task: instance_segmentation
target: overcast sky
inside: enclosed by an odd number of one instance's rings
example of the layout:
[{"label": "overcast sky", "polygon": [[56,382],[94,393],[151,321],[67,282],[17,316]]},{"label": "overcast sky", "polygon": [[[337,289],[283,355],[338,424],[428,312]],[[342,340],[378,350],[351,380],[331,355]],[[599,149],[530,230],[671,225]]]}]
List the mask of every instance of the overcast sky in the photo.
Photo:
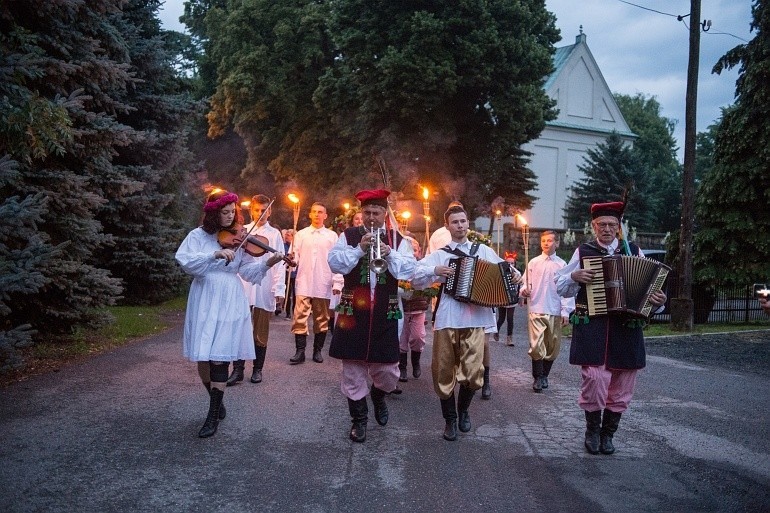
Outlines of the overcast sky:
[{"label": "overcast sky", "polygon": [[[573,44],[581,26],[587,37],[587,43],[610,89],[615,93],[634,95],[638,93],[656,97],[662,108],[662,115],[677,122],[675,136],[680,147],[679,160],[683,159],[685,102],[689,43],[689,16],[680,22],[676,16],[689,14],[690,0],[546,0],[546,7],[555,14],[562,38],[557,47]],[[728,50],[752,38],[749,28],[751,20],[751,0],[702,0],[701,20],[711,20],[711,28],[706,32],[701,31],[700,60],[697,115],[697,131],[701,132],[718,119],[721,113],[720,108],[733,103],[737,70],[725,72],[720,75],[711,74],[712,65]],[[183,10],[184,0],[167,0],[159,15],[166,28],[183,31],[185,27],[177,21]]]}]

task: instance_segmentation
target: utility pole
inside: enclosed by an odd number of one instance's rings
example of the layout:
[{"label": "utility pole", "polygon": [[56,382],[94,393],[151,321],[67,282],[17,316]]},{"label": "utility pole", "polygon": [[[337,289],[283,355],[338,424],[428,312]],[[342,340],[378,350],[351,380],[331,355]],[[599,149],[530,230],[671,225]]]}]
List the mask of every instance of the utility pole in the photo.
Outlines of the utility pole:
[{"label": "utility pole", "polygon": [[689,40],[689,55],[686,94],[685,129],[682,209],[680,230],[678,271],[679,283],[678,297],[671,300],[671,328],[676,331],[692,331],[694,306],[692,296],[692,244],[693,240],[696,132],[696,114],[699,59],[701,0],[691,0]]}]

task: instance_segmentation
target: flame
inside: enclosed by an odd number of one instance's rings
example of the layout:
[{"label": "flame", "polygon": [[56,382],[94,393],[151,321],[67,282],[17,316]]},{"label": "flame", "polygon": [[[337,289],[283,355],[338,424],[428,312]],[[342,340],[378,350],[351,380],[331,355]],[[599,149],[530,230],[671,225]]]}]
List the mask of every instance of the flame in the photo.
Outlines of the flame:
[{"label": "flame", "polygon": [[499,218],[501,216],[502,212],[502,211],[498,209],[497,211],[496,209],[496,214]]},{"label": "flame", "polygon": [[409,211],[405,211],[400,214],[400,215],[403,219],[407,219],[407,220],[411,217],[411,213]]},{"label": "flame", "polygon": [[429,197],[429,191],[427,187],[422,187],[423,191],[422,193],[424,200],[426,200],[427,201]]},{"label": "flame", "polygon": [[346,211],[349,210],[350,210],[350,204],[349,202],[345,202],[344,204],[343,202],[343,207]]},{"label": "flame", "polygon": [[292,203],[297,204],[299,203],[299,199],[297,195],[294,193],[289,193],[287,197]]},{"label": "flame", "polygon": [[223,191],[225,189],[223,189],[219,187],[215,187],[210,190],[209,194],[213,194],[218,193]]},{"label": "flame", "polygon": [[528,224],[525,218],[520,214],[516,214],[516,218],[517,216],[521,221],[521,223],[525,226],[529,225]]},{"label": "flame", "polygon": [[242,201],[240,205],[241,205],[242,208],[249,208],[251,202],[249,201],[251,200],[244,200],[246,201]]}]

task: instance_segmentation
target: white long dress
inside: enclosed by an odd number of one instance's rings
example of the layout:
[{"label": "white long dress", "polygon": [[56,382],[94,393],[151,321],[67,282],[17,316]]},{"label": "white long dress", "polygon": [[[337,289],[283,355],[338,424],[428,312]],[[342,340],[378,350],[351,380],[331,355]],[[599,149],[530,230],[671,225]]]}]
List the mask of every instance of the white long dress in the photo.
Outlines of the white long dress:
[{"label": "white long dress", "polygon": [[259,260],[239,249],[234,260],[228,266],[225,259],[214,259],[214,253],[221,249],[216,234],[209,234],[199,227],[189,233],[176,253],[176,259],[186,273],[194,277],[189,292],[183,338],[183,355],[191,361],[208,361],[229,362],[237,359],[250,360],[255,358],[253,335],[249,305],[239,276],[254,283],[260,283],[268,268],[261,256]]}]

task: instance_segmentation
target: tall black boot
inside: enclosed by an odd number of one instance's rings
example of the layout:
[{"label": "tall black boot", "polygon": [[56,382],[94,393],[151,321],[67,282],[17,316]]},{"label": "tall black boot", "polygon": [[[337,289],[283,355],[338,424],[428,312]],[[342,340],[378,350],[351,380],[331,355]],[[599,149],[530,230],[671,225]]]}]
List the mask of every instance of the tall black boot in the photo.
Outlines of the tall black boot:
[{"label": "tall black boot", "polygon": [[617,430],[622,413],[614,412],[604,408],[600,434],[600,445],[599,449],[602,454],[611,454],[615,452],[615,449],[613,443],[613,435]]},{"label": "tall black boot", "polygon": [[548,382],[548,378],[549,374],[554,362],[547,360],[542,360],[543,364],[543,373],[541,383],[543,389],[547,389],[549,385]]},{"label": "tall black boot", "polygon": [[389,411],[385,399],[386,393],[372,384],[371,391],[371,396],[374,408],[375,419],[379,425],[384,426],[387,424],[389,417]]},{"label": "tall black boot", "polygon": [[585,439],[584,445],[587,451],[591,454],[598,454],[600,449],[600,434],[602,418],[602,413],[600,409],[596,411],[592,412],[585,411],[586,424]]},{"label": "tall black boot", "polygon": [[361,443],[365,441],[366,437],[366,429],[368,417],[368,407],[365,397],[356,401],[348,398],[349,411],[352,421],[352,426],[349,436],[352,441]]},{"label": "tall black boot", "polygon": [[327,332],[322,332],[320,333],[316,333],[314,336],[313,356],[312,358],[314,362],[319,363],[323,363],[322,350],[324,345]]},{"label": "tall black boot", "polygon": [[400,382],[408,382],[407,371],[408,357],[408,353],[404,352],[400,352],[399,357],[399,363],[398,367],[400,372],[399,379]]},{"label": "tall black boot", "polygon": [[296,364],[303,363],[305,360],[305,350],[307,342],[307,334],[295,334],[295,340],[296,352],[294,356],[290,358],[290,364]]},{"label": "tall black boot", "polygon": [[[220,405],[219,412],[219,420],[223,420],[226,416],[226,411],[225,406],[222,401]],[[205,388],[206,388],[210,397],[211,389],[211,384],[209,383],[203,383]]]},{"label": "tall black boot", "polygon": [[461,385],[459,389],[457,404],[458,418],[458,427],[461,432],[468,432],[471,428],[471,421],[470,421],[468,409],[475,394],[475,391],[465,386]]},{"label": "tall black boot", "polygon": [[244,377],[245,360],[235,360],[233,363],[233,368],[232,372],[226,382],[226,386],[233,386],[239,382],[243,381]]},{"label": "tall black boot", "polygon": [[455,441],[457,438],[457,412],[454,393],[454,391],[449,398],[440,400],[441,404],[442,414],[446,423],[443,434],[443,438],[448,441]]},{"label": "tall black boot", "polygon": [[534,378],[533,385],[533,390],[538,393],[542,392],[542,380],[544,369],[543,360],[532,360],[532,373]]},{"label": "tall black boot", "polygon": [[490,372],[490,368],[486,365],[484,368],[484,378],[481,397],[482,399],[487,400],[491,398],[491,392],[490,375],[489,377]]},{"label": "tall black boot", "polygon": [[220,410],[224,393],[223,391],[215,388],[210,389],[210,402],[208,414],[203,426],[197,435],[202,438],[209,437],[216,433],[219,421]]},{"label": "tall black boot", "polygon": [[413,377],[418,379],[421,375],[421,371],[420,362],[421,352],[417,351],[411,351],[411,358],[413,370]]},{"label": "tall black boot", "polygon": [[251,383],[258,383],[262,382],[262,371],[264,364],[266,356],[266,352],[267,348],[265,347],[256,346],[255,349],[256,357],[254,361],[253,370],[250,380]]}]

